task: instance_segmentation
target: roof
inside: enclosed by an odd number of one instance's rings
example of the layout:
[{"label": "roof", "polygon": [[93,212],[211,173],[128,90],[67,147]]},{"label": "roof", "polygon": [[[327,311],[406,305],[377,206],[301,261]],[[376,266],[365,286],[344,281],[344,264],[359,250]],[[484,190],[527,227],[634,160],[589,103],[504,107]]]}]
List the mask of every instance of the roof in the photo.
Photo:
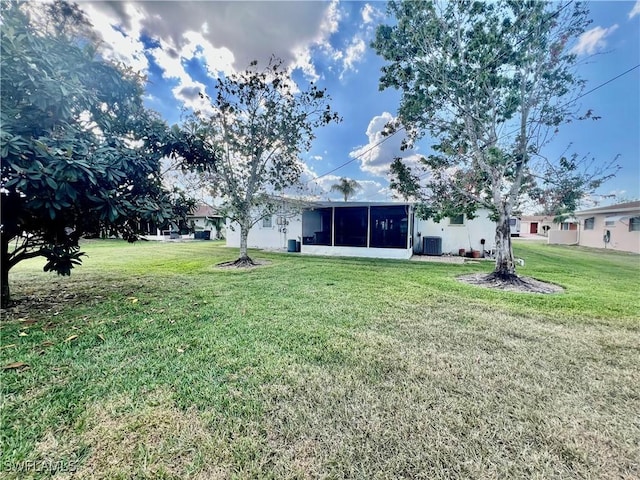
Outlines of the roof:
[{"label": "roof", "polygon": [[203,204],[199,204],[194,212],[186,216],[189,217],[221,217],[216,209],[208,205]]},{"label": "roof", "polygon": [[543,221],[553,222],[553,216],[549,215],[524,215],[520,217],[521,222],[545,222]]},{"label": "roof", "polygon": [[380,206],[403,206],[412,205],[412,203],[406,202],[360,202],[352,201],[354,202],[346,201],[348,202],[340,201],[317,201],[312,203],[311,208],[343,207],[357,207]]},{"label": "roof", "polygon": [[640,201],[634,201],[628,202],[607,206],[583,210],[581,211],[575,212],[575,215],[581,215],[581,216],[593,214],[606,214],[613,213],[636,212],[640,212]]}]

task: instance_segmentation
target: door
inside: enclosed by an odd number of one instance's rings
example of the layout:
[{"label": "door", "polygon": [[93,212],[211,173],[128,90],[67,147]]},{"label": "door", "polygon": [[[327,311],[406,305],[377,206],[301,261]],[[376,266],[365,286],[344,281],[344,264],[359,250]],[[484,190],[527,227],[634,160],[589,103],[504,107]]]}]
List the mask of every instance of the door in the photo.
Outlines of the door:
[{"label": "door", "polygon": [[536,222],[531,222],[530,227],[530,234],[537,234],[538,232],[538,223]]}]

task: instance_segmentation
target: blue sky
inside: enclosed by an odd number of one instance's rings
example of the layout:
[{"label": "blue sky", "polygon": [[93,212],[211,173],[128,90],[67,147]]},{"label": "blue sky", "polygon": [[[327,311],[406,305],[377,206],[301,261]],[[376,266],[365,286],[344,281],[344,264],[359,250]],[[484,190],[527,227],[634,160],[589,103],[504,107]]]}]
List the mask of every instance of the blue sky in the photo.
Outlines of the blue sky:
[{"label": "blue sky", "polygon": [[[426,154],[432,141],[426,136],[413,151],[400,152],[401,135],[396,135],[377,147],[383,126],[396,114],[400,95],[394,90],[378,91],[378,80],[383,62],[369,46],[378,24],[387,22],[384,2],[191,2],[147,1],[143,2],[82,2],[81,6],[103,36],[108,54],[148,76],[146,104],[160,113],[170,124],[179,122],[183,108],[198,107],[198,91],[207,90],[216,76],[243,70],[253,58],[264,64],[272,54],[282,58],[299,84],[314,80],[331,94],[333,107],[342,117],[344,122],[319,130],[312,150],[304,156],[305,170],[304,178],[313,193],[323,198],[339,198],[328,189],[341,175],[358,180],[363,188],[353,200],[391,200],[391,193],[388,188],[388,166],[393,157]],[[597,162],[606,162],[619,155],[620,173],[600,189],[601,194],[617,194],[619,199],[640,198],[640,67],[585,96],[579,103],[584,110],[592,108],[601,120],[576,122],[564,128],[547,150],[549,157],[559,156],[571,143],[571,151],[594,157]],[[588,2],[593,21],[585,35],[574,47],[580,58],[579,72],[587,81],[586,91],[596,87],[640,63],[640,1],[608,2]]]}]

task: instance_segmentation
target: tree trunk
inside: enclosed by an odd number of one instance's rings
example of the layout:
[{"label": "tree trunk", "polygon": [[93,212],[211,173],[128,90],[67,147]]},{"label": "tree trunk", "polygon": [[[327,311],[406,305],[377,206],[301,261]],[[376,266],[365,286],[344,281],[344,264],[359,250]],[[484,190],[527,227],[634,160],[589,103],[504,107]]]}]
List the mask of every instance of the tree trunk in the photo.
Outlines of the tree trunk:
[{"label": "tree trunk", "polygon": [[237,266],[254,266],[255,264],[253,260],[248,256],[247,249],[248,249],[247,245],[248,235],[250,228],[247,224],[240,223],[240,254],[238,259],[233,263]]},{"label": "tree trunk", "polygon": [[248,230],[249,230],[246,226],[242,225],[240,227],[240,254],[239,259],[243,259],[248,258],[247,250],[248,236]]},{"label": "tree trunk", "polygon": [[496,230],[496,255],[495,270],[489,277],[510,281],[518,279],[515,269],[515,264],[512,247],[510,225],[510,216],[502,214],[500,217]]},{"label": "tree trunk", "polygon": [[1,259],[0,266],[1,274],[0,278],[1,298],[1,308],[7,308],[11,302],[9,282],[9,242],[6,240],[4,234],[1,237]]}]

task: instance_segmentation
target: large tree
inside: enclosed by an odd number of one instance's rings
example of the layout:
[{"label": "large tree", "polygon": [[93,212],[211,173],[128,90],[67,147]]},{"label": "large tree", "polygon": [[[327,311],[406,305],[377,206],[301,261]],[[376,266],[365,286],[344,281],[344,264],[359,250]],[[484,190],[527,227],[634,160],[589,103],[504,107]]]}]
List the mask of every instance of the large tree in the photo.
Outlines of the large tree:
[{"label": "large tree", "polygon": [[350,196],[353,196],[357,190],[361,189],[361,185],[355,180],[341,177],[337,183],[332,185],[330,189],[333,192],[338,192],[343,195],[344,201],[346,202]]},{"label": "large tree", "polygon": [[[89,27],[76,6],[61,10],[62,2],[56,2],[50,12],[49,22],[59,21],[66,27],[53,33],[46,28],[47,23],[34,23],[24,11],[24,4],[3,3],[0,64],[1,72],[0,144],[1,162],[1,218],[0,222],[2,306],[6,307],[10,302],[9,270],[23,260],[40,256],[46,257],[45,270],[65,275],[82,260],[77,240],[87,232],[101,231],[134,241],[142,221],[161,224],[185,214],[191,205],[177,193],[164,188],[160,174],[160,159],[177,148],[182,154],[193,151],[187,139],[170,130],[155,114],[145,109],[142,103],[142,85],[139,77],[101,59],[90,37],[74,35],[81,30],[89,31]],[[57,15],[73,16],[73,21],[57,18]]]},{"label": "large tree", "polygon": [[[263,70],[254,61],[244,72],[217,79],[213,95],[200,94],[208,104],[201,112],[196,112],[184,126],[196,138],[200,138],[212,162],[195,164],[195,170],[201,172],[204,182],[211,187],[212,194],[219,196],[224,200],[222,211],[226,217],[240,228],[240,255],[236,262],[238,266],[254,264],[247,252],[247,239],[250,228],[277,208],[277,203],[272,200],[287,188],[298,184],[302,172],[301,153],[310,149],[315,128],[340,120],[332,110],[326,92],[312,83],[306,90],[298,90],[280,60],[273,58]],[[194,168],[193,162],[186,161],[186,168]]]},{"label": "large tree", "polygon": [[[586,173],[578,171],[583,165],[564,157],[556,162],[543,157],[544,149],[562,124],[575,118],[576,108],[574,100],[580,93],[584,83],[576,74],[576,57],[570,50],[572,43],[588,26],[587,11],[581,4],[570,2],[563,4],[535,1],[513,1],[477,2],[460,0],[447,2],[390,1],[387,11],[395,17],[395,24],[379,26],[372,47],[389,62],[383,67],[380,88],[396,87],[402,94],[397,123],[390,125],[390,131],[404,127],[407,133],[405,147],[427,134],[434,140],[433,153],[424,159],[425,169],[423,183],[418,196],[428,206],[422,211],[437,218],[465,212],[471,216],[479,207],[491,210],[497,222],[495,241],[497,254],[493,278],[518,282],[511,244],[509,221],[525,192],[536,185],[545,172],[543,165],[556,172],[557,178],[546,178],[544,188],[550,188],[562,179],[572,178],[571,188],[562,198],[562,202],[571,202],[584,193],[598,186],[607,175],[603,171]],[[412,182],[413,186],[403,188],[401,192],[416,192],[418,178],[396,164],[393,171],[395,184]]]}]

